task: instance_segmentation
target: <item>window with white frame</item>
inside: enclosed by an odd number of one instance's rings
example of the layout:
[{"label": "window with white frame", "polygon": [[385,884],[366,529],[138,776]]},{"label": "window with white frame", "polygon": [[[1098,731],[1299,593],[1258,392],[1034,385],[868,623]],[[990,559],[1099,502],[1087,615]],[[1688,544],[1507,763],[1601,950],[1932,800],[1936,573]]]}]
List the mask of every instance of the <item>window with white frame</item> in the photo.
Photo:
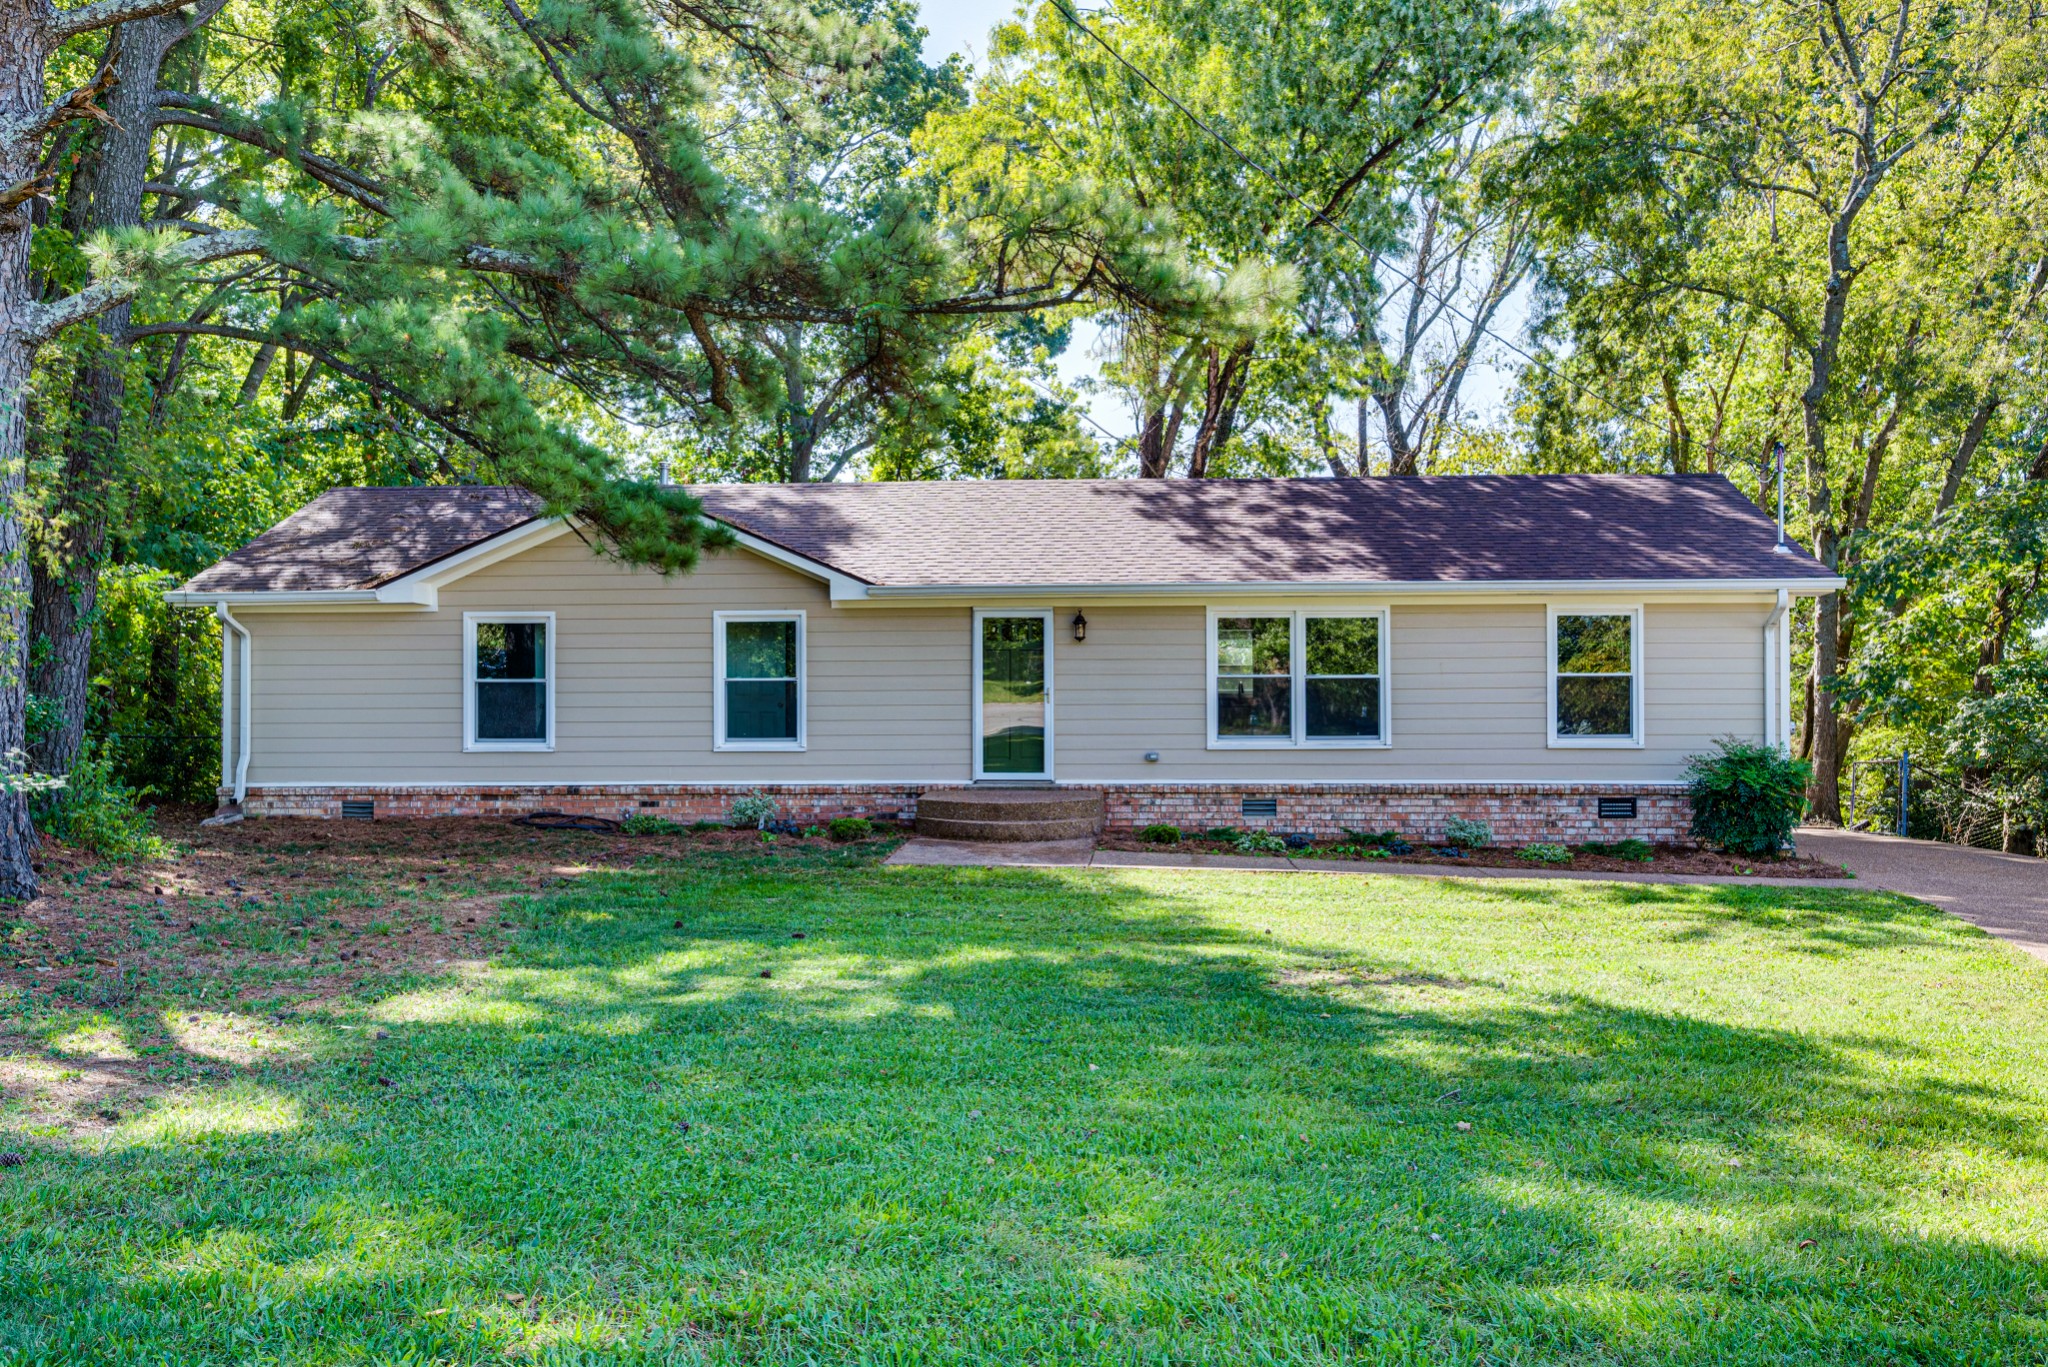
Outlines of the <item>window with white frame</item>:
[{"label": "window with white frame", "polygon": [[720,613],[714,615],[715,745],[722,749],[802,749],[805,743],[804,656],[804,615],[800,612]]},{"label": "window with white frame", "polygon": [[1551,740],[1554,745],[1632,745],[1641,744],[1641,612],[1635,608],[1552,608],[1549,613]]},{"label": "window with white frame", "polygon": [[479,614],[466,614],[465,748],[472,749],[547,749],[553,746],[553,614]]},{"label": "window with white frame", "polygon": [[1246,611],[1216,610],[1211,612],[1211,744],[1215,746],[1375,746],[1387,743],[1384,690],[1386,659],[1386,612],[1378,609],[1343,612],[1279,610]]}]

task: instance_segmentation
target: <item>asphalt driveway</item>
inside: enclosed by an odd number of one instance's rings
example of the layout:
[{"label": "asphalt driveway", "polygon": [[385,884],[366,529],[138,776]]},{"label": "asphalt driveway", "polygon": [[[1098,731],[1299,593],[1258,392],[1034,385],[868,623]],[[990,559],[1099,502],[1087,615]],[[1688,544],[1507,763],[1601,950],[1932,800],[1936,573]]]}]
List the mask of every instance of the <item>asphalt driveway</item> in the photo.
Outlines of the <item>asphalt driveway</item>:
[{"label": "asphalt driveway", "polygon": [[1890,836],[1823,828],[1802,828],[1796,837],[1799,852],[1845,865],[1862,883],[1898,892],[1940,907],[2048,962],[2048,860]]}]

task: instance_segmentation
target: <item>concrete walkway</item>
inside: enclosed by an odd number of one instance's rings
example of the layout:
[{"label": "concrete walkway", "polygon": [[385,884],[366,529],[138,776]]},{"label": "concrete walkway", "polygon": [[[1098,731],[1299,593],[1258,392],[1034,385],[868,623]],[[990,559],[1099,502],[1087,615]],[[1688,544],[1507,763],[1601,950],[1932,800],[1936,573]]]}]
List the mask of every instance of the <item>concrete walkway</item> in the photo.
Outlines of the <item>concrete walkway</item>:
[{"label": "concrete walkway", "polygon": [[2048,860],[1891,836],[1824,828],[1802,828],[1797,835],[1799,852],[1845,865],[1865,884],[1903,894],[1936,905],[2048,962]]},{"label": "concrete walkway", "polygon": [[883,862],[901,866],[1220,869],[1224,870],[1450,878],[1548,879],[1647,884],[1737,885],[1812,888],[1857,888],[1866,884],[1844,879],[1796,879],[1558,870],[1533,865],[1527,869],[1406,864],[1390,861],[1345,861],[1236,856],[1161,850],[1140,852],[1100,850],[1089,840],[1013,843],[962,842],[917,837],[901,846]]}]

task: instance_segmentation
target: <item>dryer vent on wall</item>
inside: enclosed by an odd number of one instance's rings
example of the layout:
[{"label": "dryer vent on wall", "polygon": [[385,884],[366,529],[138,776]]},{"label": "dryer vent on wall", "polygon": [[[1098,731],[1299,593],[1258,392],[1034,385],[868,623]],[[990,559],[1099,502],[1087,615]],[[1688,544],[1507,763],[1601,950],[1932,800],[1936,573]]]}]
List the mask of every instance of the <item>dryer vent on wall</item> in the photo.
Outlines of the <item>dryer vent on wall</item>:
[{"label": "dryer vent on wall", "polygon": [[341,805],[341,815],[343,819],[369,821],[375,818],[375,800],[344,800]]}]

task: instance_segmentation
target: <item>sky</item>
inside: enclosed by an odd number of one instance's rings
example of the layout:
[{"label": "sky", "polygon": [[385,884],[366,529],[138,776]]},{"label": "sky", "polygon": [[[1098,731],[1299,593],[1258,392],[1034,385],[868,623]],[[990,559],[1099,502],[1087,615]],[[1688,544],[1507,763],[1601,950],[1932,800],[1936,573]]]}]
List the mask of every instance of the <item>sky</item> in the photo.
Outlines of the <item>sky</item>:
[{"label": "sky", "polygon": [[[921,0],[921,19],[927,31],[924,47],[925,60],[934,62],[956,52],[967,56],[977,69],[981,66],[989,30],[1015,13],[1020,0]],[[1498,414],[1514,381],[1512,357],[1493,347],[1492,365],[1483,360],[1470,371],[1463,389],[1463,404],[1484,418]],[[1094,355],[1100,331],[1084,322],[1075,328],[1072,342],[1058,362],[1062,378],[1071,382],[1094,376],[1100,360]],[[1093,394],[1087,409],[1100,434],[1126,438],[1134,431],[1134,417],[1125,404],[1113,395]],[[1528,312],[1526,297],[1510,297],[1497,319],[1496,326],[1518,340]]]}]

